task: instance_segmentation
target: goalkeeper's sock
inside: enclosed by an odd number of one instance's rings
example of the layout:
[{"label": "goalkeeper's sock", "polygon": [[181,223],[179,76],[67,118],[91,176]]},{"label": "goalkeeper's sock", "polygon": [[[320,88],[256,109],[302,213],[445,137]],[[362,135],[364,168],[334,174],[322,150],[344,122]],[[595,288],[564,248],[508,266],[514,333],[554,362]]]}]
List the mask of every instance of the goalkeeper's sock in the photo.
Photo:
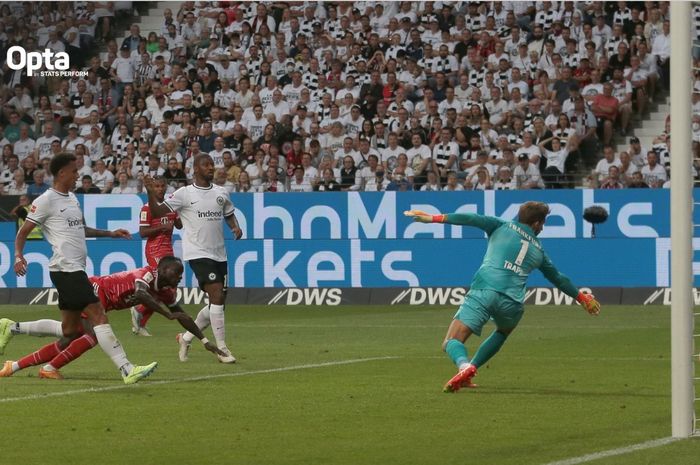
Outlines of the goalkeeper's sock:
[{"label": "goalkeeper's sock", "polygon": [[445,347],[445,351],[450,358],[460,371],[469,364],[467,349],[463,343],[456,339],[451,339],[447,341]]},{"label": "goalkeeper's sock", "polygon": [[478,367],[482,366],[498,352],[508,337],[507,335],[498,331],[494,331],[479,347],[471,362],[474,366]]}]

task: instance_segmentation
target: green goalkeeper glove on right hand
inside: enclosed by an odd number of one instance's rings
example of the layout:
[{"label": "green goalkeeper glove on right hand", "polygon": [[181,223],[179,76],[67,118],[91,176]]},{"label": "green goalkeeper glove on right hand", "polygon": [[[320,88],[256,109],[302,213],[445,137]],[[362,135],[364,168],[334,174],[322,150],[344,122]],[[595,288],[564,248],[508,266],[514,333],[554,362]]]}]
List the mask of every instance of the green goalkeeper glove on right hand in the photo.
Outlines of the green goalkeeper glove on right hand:
[{"label": "green goalkeeper glove on right hand", "polygon": [[578,303],[580,303],[588,313],[595,316],[599,315],[601,307],[599,302],[595,298],[592,294],[580,292],[576,299]]}]

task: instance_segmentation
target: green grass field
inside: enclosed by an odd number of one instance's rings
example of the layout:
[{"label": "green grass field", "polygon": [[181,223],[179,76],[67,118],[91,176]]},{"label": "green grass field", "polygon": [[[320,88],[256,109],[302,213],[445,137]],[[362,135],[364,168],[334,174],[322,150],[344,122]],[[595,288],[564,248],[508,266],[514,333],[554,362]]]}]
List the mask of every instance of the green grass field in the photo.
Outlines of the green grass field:
[{"label": "green grass field", "polygon": [[[150,325],[154,338],[132,337],[128,312],[112,312],[110,318],[132,362],[142,363],[156,360],[161,364],[154,376],[135,386],[124,387],[110,360],[97,348],[62,370],[66,381],[38,380],[36,367],[0,380],[1,464],[302,464],[487,464],[538,465],[670,436],[669,309],[661,307],[609,307],[596,319],[577,308],[531,307],[501,352],[477,376],[478,389],[443,395],[440,387],[456,371],[439,348],[454,308],[368,307],[241,307],[227,309],[228,338],[239,363],[224,367],[195,340],[189,363],[179,363],[174,335],[179,326],[155,315]],[[686,440],[657,448],[591,462],[597,464],[697,464],[700,460],[700,441]],[[22,321],[58,316],[56,309],[4,306],[0,316]],[[50,341],[46,339],[16,335],[3,356],[12,360]],[[473,339],[469,345],[471,355],[480,339]]]}]

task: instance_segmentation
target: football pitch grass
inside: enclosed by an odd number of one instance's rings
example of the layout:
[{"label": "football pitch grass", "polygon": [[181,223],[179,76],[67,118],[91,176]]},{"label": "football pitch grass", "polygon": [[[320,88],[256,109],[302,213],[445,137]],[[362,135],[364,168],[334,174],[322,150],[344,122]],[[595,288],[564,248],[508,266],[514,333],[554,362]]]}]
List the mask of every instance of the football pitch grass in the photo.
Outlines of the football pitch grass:
[{"label": "football pitch grass", "polygon": [[[440,388],[456,371],[439,348],[454,307],[227,307],[227,337],[239,363],[223,366],[195,340],[187,363],[178,362],[174,336],[180,326],[155,315],[151,321],[152,338],[131,336],[129,311],[111,312],[109,318],[133,363],[160,362],[155,375],[135,386],[124,387],[111,361],[97,347],[62,370],[65,381],[39,380],[37,366],[0,380],[1,464],[67,464],[336,464],[452,464],[541,465],[670,436],[670,310],[664,307],[605,307],[600,317],[591,317],[578,307],[529,307],[521,323],[500,352],[474,379],[481,387],[445,395]],[[698,464],[700,442],[693,439],[590,462],[596,464]],[[19,321],[59,317],[56,308],[1,306],[0,316]],[[15,336],[2,357],[13,360],[51,341],[47,338]],[[472,338],[468,345],[471,356],[482,338]],[[192,316],[198,308],[187,307]]]}]

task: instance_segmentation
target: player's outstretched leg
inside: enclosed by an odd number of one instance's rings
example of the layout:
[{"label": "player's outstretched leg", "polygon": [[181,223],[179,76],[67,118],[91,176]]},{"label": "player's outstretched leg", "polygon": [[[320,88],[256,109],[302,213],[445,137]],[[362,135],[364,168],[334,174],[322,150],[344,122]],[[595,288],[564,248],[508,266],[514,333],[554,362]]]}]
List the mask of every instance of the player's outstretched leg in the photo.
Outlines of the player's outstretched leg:
[{"label": "player's outstretched leg", "polygon": [[0,354],[3,354],[6,347],[13,335],[11,328],[15,323],[14,321],[4,318],[0,319]]},{"label": "player's outstretched leg", "polygon": [[77,358],[95,346],[97,342],[92,334],[85,334],[70,343],[68,347],[59,353],[40,369],[39,374],[39,378],[56,379],[64,379],[59,370],[64,366]]},{"label": "player's outstretched leg", "polygon": [[477,367],[477,368],[482,366],[496,354],[502,347],[512,330],[498,330],[498,329],[492,333],[479,347],[473,358],[471,363]]},{"label": "player's outstretched leg", "polygon": [[14,335],[20,334],[44,337],[42,336],[63,337],[63,332],[60,321],[47,319],[25,322],[15,322],[9,319],[4,318],[0,320],[0,354],[3,354],[7,345]]},{"label": "player's outstretched leg", "polygon": [[145,366],[135,366],[129,361],[121,344],[115,335],[105,313],[104,309],[100,303],[94,303],[87,306],[85,310],[91,325],[98,343],[104,352],[110,357],[121,373],[125,384],[133,384],[148,376],[154,371],[157,366],[157,361]]},{"label": "player's outstretched leg", "polygon": [[6,361],[0,373],[0,377],[7,377],[11,376],[18,371],[31,366],[35,366],[46,362],[54,358],[57,354],[61,352],[60,343],[57,341],[51,343],[28,355],[16,361]]},{"label": "player's outstretched leg", "polygon": [[446,383],[443,389],[444,392],[455,392],[464,387],[477,387],[470,381],[476,374],[476,369],[470,364],[466,347],[464,344],[472,332],[471,328],[455,318],[451,323],[449,327],[443,343],[443,349],[458,369],[458,373]]}]

